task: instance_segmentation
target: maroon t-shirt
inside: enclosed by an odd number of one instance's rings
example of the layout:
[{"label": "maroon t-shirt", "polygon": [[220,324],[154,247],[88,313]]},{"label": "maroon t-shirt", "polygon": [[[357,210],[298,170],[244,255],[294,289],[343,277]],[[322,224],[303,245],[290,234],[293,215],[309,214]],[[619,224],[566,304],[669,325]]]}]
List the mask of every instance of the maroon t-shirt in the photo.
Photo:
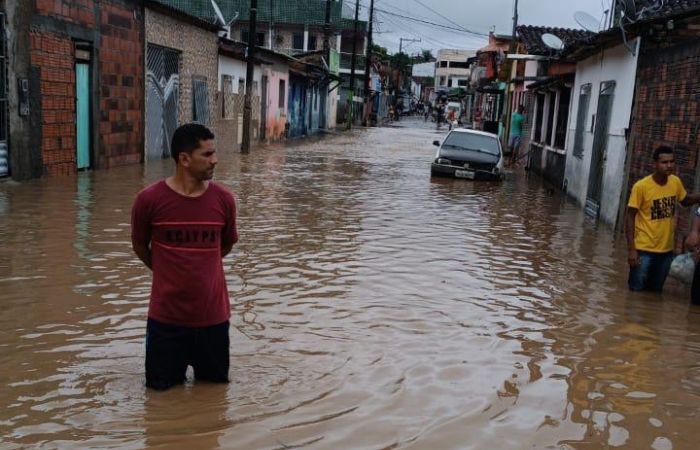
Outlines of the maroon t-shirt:
[{"label": "maroon t-shirt", "polygon": [[132,209],[132,242],[150,245],[153,277],[148,317],[161,322],[183,326],[200,327],[215,325],[227,321],[230,316],[230,304],[222,263],[222,246],[229,245],[238,241],[235,199],[229,190],[213,182],[209,182],[207,190],[199,197],[186,197],[172,190],[163,180],[146,188],[138,194]]}]

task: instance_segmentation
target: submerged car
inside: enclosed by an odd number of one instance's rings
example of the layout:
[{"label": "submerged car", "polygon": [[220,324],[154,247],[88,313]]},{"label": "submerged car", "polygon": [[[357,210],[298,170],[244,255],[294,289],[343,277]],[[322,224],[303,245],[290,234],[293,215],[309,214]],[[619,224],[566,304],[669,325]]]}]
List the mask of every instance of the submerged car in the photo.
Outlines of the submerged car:
[{"label": "submerged car", "polygon": [[485,179],[490,180],[502,180],[504,176],[504,161],[502,147],[497,135],[469,129],[453,129],[441,145],[439,141],[433,141],[434,145],[439,147],[431,166],[431,176],[447,176],[475,180]]}]

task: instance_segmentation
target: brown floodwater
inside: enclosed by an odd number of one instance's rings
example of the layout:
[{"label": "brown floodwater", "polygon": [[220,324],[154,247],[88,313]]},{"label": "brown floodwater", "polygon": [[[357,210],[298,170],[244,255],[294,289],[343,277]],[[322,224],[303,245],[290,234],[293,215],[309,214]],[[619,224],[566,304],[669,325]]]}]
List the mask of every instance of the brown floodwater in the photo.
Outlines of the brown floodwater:
[{"label": "brown floodwater", "polygon": [[578,208],[525,173],[510,174],[503,184],[429,178],[435,130],[410,126],[359,131],[257,150],[246,156],[221,149],[216,178],[238,193],[241,240],[224,262],[232,303],[232,383],[225,386],[190,383],[161,394],[144,388],[144,338],[150,274],[130,251],[129,212],[134,193],[172,170],[170,161],[21,183],[0,182],[0,448],[227,449],[488,449],[697,448],[700,399],[700,309],[688,306],[688,289],[670,280],[664,296],[627,293],[624,243],[607,230],[587,221]]}]

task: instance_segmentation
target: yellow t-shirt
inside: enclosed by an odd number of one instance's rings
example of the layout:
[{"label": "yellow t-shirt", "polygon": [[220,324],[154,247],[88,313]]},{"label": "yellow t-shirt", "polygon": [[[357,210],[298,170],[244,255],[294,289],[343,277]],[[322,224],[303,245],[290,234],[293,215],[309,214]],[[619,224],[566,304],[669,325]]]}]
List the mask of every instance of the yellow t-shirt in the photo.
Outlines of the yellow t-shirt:
[{"label": "yellow t-shirt", "polygon": [[674,249],[675,221],[675,212],[677,202],[683,201],[687,195],[681,180],[676,175],[670,175],[666,184],[662,186],[656,183],[651,175],[635,182],[627,205],[638,210],[635,221],[635,246],[637,250],[659,253],[669,252]]}]

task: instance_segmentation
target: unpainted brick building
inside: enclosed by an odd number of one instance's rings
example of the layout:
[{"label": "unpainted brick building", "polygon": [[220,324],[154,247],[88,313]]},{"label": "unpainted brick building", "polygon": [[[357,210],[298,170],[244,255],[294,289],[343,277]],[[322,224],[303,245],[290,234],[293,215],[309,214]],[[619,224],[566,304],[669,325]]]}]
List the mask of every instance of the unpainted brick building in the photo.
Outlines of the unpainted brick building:
[{"label": "unpainted brick building", "polygon": [[[631,158],[629,176],[628,193],[634,183],[653,171],[653,152],[659,145],[668,145],[675,150],[677,172],[688,191],[700,189],[700,180],[698,176],[700,143],[700,42],[700,9],[694,15],[649,27],[641,45],[636,82],[636,98],[630,133],[629,153]],[[681,230],[687,230],[689,214],[681,214]]]},{"label": "unpainted brick building", "polygon": [[144,16],[142,2],[135,0],[30,0],[26,2],[6,2],[4,24],[8,29],[8,58],[9,174],[18,180],[49,174],[69,174],[81,169],[102,169],[141,161],[144,135],[143,126],[144,73],[143,66]]}]

